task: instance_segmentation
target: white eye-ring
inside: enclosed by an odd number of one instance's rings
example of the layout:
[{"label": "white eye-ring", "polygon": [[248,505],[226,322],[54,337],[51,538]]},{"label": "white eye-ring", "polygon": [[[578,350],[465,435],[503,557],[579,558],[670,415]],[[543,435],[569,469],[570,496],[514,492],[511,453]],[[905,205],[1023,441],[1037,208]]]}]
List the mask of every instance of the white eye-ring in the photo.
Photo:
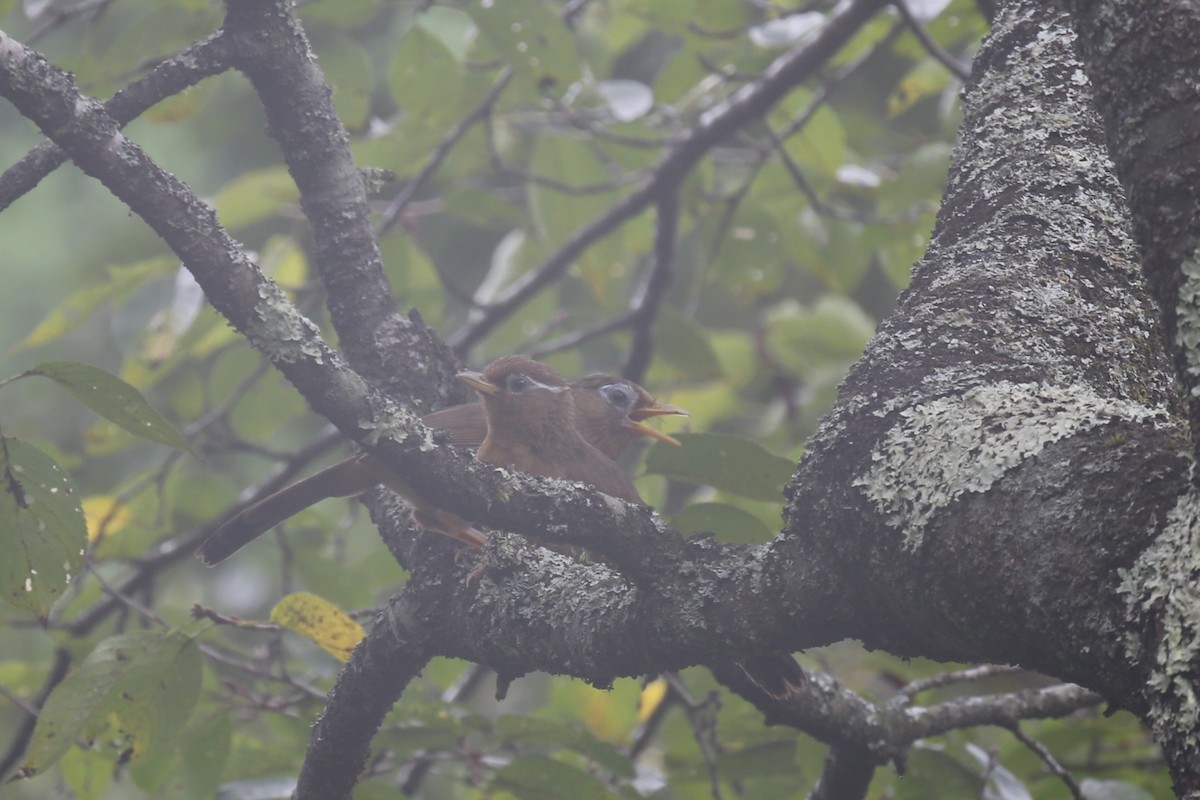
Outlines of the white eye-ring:
[{"label": "white eye-ring", "polygon": [[622,411],[627,411],[631,409],[634,403],[635,398],[634,394],[626,384],[610,384],[599,389],[609,404]]}]

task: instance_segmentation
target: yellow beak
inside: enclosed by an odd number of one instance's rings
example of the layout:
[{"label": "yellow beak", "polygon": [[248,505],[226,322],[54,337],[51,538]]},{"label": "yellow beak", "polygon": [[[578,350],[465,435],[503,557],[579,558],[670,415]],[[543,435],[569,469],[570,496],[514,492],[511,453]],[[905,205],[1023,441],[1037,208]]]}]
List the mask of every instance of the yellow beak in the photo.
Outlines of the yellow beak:
[{"label": "yellow beak", "polygon": [[487,395],[495,395],[500,392],[500,388],[496,386],[485,378],[483,374],[475,371],[462,371],[457,373],[456,377],[472,388],[481,393]]}]

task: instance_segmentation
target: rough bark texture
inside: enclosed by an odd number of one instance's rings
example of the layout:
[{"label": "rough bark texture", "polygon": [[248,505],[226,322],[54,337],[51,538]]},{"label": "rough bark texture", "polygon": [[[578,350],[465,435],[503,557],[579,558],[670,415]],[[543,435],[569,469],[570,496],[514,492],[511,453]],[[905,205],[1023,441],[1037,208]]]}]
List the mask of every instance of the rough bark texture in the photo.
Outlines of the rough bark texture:
[{"label": "rough bark texture", "polygon": [[394,294],[385,277],[381,255],[371,226],[365,186],[350,153],[348,136],[336,113],[330,91],[298,21],[287,5],[276,0],[241,0],[227,4],[226,34],[235,44],[235,63],[250,79],[266,112],[269,134],[278,142],[290,172],[300,191],[302,207],[311,227],[315,261],[326,290],[332,320],[348,362],[375,385],[420,412],[465,399],[465,392],[454,378],[455,362],[451,351],[415,313],[406,318],[397,311]]},{"label": "rough bark texture", "polygon": [[1194,434],[1200,421],[1200,258],[1197,249],[1200,244],[1200,8],[1194,0],[1112,0],[1080,2],[1068,2],[1079,38],[1079,48],[1095,92],[1095,102],[1104,119],[1110,156],[1129,196],[1134,234],[1142,250],[1143,266],[1161,310],[1180,376],[1190,392],[1190,417]]},{"label": "rough bark texture", "polygon": [[[901,301],[844,384],[838,404],[816,434],[791,486],[786,539],[776,550],[781,563],[822,562],[853,588],[840,610],[849,634],[892,652],[946,659],[1015,663],[1091,686],[1114,702],[1144,713],[1151,658],[1123,640],[1127,625],[1121,574],[1156,537],[1188,481],[1187,440],[1162,335],[1141,275],[1120,186],[1106,164],[1103,133],[1063,17],[1033,1],[1008,4],[975,64],[961,135],[933,242]],[[787,569],[773,569],[783,582],[778,593],[788,596]]]},{"label": "rough bark texture", "polygon": [[[1087,73],[1095,87],[1095,102],[1104,119],[1110,155],[1129,196],[1134,231],[1142,252],[1142,264],[1159,305],[1173,351],[1177,373],[1187,391],[1193,446],[1200,426],[1200,8],[1194,0],[1104,0],[1069,3]],[[1128,647],[1131,654],[1152,653],[1153,669],[1146,686],[1150,722],[1168,760],[1179,796],[1200,797],[1200,706],[1195,689],[1200,679],[1200,643],[1196,634],[1200,603],[1195,587],[1200,583],[1199,503],[1194,492],[1172,511],[1166,531],[1126,574],[1122,588],[1129,603]]]}]

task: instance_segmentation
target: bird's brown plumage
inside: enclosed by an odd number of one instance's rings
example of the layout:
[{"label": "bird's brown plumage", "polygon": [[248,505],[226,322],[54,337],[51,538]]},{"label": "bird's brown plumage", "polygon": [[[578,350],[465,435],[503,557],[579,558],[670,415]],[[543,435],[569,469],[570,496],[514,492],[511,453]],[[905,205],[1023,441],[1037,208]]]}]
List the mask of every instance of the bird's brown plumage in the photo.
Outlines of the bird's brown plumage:
[{"label": "bird's brown plumage", "polygon": [[614,461],[584,439],[576,425],[576,410],[569,383],[552,368],[522,356],[506,356],[492,362],[482,373],[464,372],[458,376],[480,392],[487,420],[488,433],[476,454],[480,460],[532,474],[587,483],[609,495],[640,504],[642,500],[632,482]]},{"label": "bird's brown plumage", "polygon": [[[408,496],[398,477],[368,454],[359,453],[266,497],[226,522],[196,552],[206,564],[220,563],[242,547],[291,516],[326,498],[355,496],[383,482]],[[658,403],[650,393],[632,381],[596,373],[569,384],[575,405],[575,422],[584,438],[612,460],[637,438],[646,436],[677,444],[674,439],[644,424],[644,420],[654,416],[687,413],[676,407]],[[452,444],[478,450],[487,436],[487,419],[481,402],[455,406],[425,415],[423,422],[433,428],[447,433]],[[469,530],[462,530],[460,536],[450,535],[468,544],[477,543]],[[428,513],[420,513],[418,521],[438,524]]]}]

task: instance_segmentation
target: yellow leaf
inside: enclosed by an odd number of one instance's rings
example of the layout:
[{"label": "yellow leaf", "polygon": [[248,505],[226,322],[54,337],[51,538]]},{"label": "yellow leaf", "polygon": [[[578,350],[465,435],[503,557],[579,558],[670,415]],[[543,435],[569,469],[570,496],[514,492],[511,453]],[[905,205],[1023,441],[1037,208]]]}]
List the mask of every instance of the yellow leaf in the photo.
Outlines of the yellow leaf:
[{"label": "yellow leaf", "polygon": [[942,64],[931,58],[927,58],[912,69],[900,80],[887,99],[887,117],[894,118],[906,112],[923,98],[942,92],[951,78]]},{"label": "yellow leaf", "polygon": [[639,723],[646,723],[666,696],[668,688],[666,680],[660,677],[648,683],[642,690],[639,700],[638,719]]},{"label": "yellow leaf", "polygon": [[273,608],[270,615],[272,621],[310,639],[326,651],[343,662],[348,660],[354,648],[365,635],[361,626],[329,601],[310,593],[300,592],[285,596]]},{"label": "yellow leaf", "polygon": [[118,532],[130,522],[132,515],[127,506],[119,502],[116,497],[107,495],[95,495],[84,499],[81,504],[86,522],[89,542],[95,542],[103,537],[112,535]]}]

